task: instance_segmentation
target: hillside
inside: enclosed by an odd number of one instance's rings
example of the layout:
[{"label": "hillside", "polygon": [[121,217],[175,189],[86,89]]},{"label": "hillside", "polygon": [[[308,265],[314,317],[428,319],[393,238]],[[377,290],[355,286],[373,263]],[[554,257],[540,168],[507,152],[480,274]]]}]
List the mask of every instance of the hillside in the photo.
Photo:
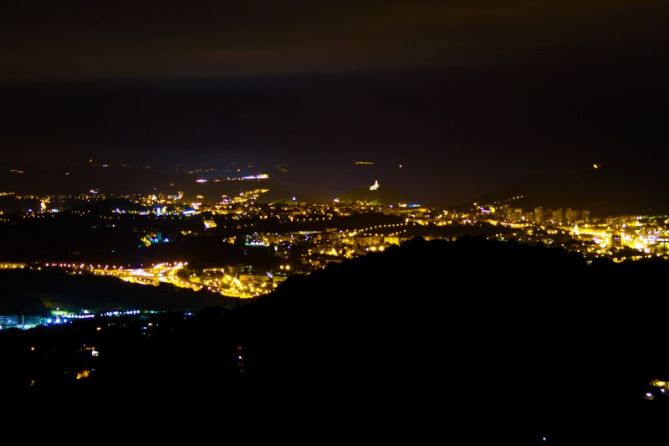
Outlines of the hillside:
[{"label": "hillside", "polygon": [[[228,181],[197,183],[198,176],[190,174],[182,170],[166,170],[148,166],[132,167],[124,165],[116,165],[81,164],[67,167],[55,166],[43,167],[29,166],[21,170],[11,169],[7,166],[0,165],[0,191],[10,191],[22,194],[80,194],[95,190],[105,194],[153,194],[157,193],[172,194],[182,191],[187,198],[194,199],[198,194],[210,200],[219,200],[222,194],[235,195],[243,191],[260,188],[270,190],[263,196],[264,200],[271,201],[292,196],[290,192],[280,183],[272,179],[267,179],[240,181]],[[222,172],[219,176],[226,177]]]},{"label": "hillside", "polygon": [[[383,416],[389,422],[428,422],[423,431],[453,441],[476,432],[476,444],[543,444],[542,435],[564,440],[554,444],[602,444],[629,436],[644,445],[646,439],[663,435],[667,401],[647,401],[641,398],[652,379],[669,377],[669,362],[663,353],[667,335],[665,320],[669,304],[654,288],[669,271],[668,263],[615,264],[604,260],[588,265],[581,256],[560,250],[467,238],[454,242],[413,240],[400,247],[338,264],[308,276],[293,276],[272,294],[232,311],[204,310],[193,319],[160,320],[160,327],[151,338],[133,341],[141,332],[139,327],[121,335],[95,335],[94,324],[79,327],[75,339],[93,339],[105,358],[95,363],[96,373],[83,389],[101,396],[128,389],[196,395],[224,395],[228,402],[308,401],[295,413],[326,413],[344,405],[347,414]],[[50,343],[48,330],[27,333],[25,342]]]},{"label": "hillside", "polygon": [[371,190],[367,185],[347,192],[340,197],[341,202],[352,202],[361,201],[379,204],[395,204],[407,200],[406,196],[394,190],[382,186],[375,190]]},{"label": "hillside", "polygon": [[650,166],[643,171],[622,166],[604,166],[598,170],[592,169],[569,173],[533,176],[475,200],[479,202],[492,202],[522,195],[523,199],[514,202],[514,206],[529,208],[539,206],[556,208],[590,209],[595,216],[623,215],[646,215],[650,214],[661,215],[669,213],[669,204],[665,198],[669,190],[669,177],[656,166]]}]

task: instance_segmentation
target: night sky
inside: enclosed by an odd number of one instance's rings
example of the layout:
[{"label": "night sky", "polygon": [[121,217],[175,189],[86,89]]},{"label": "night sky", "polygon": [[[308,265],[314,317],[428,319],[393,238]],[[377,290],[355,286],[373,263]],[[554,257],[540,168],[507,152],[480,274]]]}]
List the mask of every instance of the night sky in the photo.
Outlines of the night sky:
[{"label": "night sky", "polygon": [[0,8],[0,141],[4,164],[73,163],[92,157],[118,162],[221,167],[231,162],[260,164],[270,173],[275,164],[287,165],[291,182],[314,196],[328,197],[355,186],[364,175],[350,176],[352,160],[375,161],[368,178],[428,200],[455,203],[492,191],[529,176],[586,169],[593,163],[653,170],[669,163],[667,126],[669,95],[669,2],[657,0],[601,0],[309,1],[220,1],[214,2],[113,2],[95,1],[5,2]]}]

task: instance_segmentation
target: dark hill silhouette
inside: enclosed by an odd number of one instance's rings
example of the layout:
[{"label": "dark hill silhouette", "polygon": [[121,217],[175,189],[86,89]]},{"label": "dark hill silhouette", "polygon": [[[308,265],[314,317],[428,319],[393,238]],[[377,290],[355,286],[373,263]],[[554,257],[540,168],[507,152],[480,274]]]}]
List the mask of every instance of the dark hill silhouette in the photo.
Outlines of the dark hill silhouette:
[{"label": "dark hill silhouette", "polygon": [[[669,264],[662,262],[619,266],[604,260],[589,266],[580,255],[553,249],[465,238],[453,243],[416,240],[382,254],[372,255],[330,267],[311,276],[290,279],[273,294],[230,315],[230,323],[246,347],[248,372],[267,378],[281,377],[291,383],[315,382],[328,397],[363,401],[381,409],[385,404],[405,414],[427,397],[449,414],[447,424],[455,433],[482,422],[493,434],[529,426],[570,437],[585,428],[585,439],[628,434],[640,440],[642,433],[652,431],[653,412],[647,413],[647,401],[640,399],[645,384],[656,376],[667,376],[669,363],[661,353],[666,335],[663,325],[669,304],[653,291],[658,279],[669,273]],[[599,422],[591,417],[593,412],[609,418]],[[570,420],[560,419],[565,407],[569,410]],[[625,421],[616,432],[612,420]]]},{"label": "dark hill silhouette", "polygon": [[332,266],[311,275],[292,277],[270,295],[228,313],[213,309],[200,312],[194,320],[173,325],[165,334],[137,343],[123,337],[100,345],[105,359],[96,364],[96,375],[86,389],[109,392],[124,390],[188,393],[204,398],[221,393],[230,404],[240,399],[255,401],[262,406],[269,399],[299,405],[292,416],[309,413],[331,426],[351,428],[341,417],[382,417],[385,426],[412,426],[417,435],[430,434],[457,444],[618,444],[610,442],[633,439],[633,444],[649,444],[646,439],[664,435],[666,403],[641,399],[651,379],[669,377],[669,362],[664,353],[667,336],[666,319],[668,305],[663,295],[654,291],[669,271],[669,263],[655,262],[618,265],[602,259],[589,265],[580,255],[549,248],[464,238],[454,242],[414,240],[396,248]]},{"label": "dark hill silhouette", "polygon": [[9,167],[0,169],[0,190],[16,192],[22,194],[76,194],[87,193],[92,189],[96,189],[105,194],[153,194],[157,193],[174,194],[181,190],[188,199],[201,195],[210,200],[219,200],[223,194],[234,195],[253,189],[270,189],[263,199],[269,201],[292,196],[283,184],[272,179],[240,181],[228,181],[196,183],[197,176],[181,171],[142,167],[131,167],[117,164],[107,165],[91,164],[87,163],[68,167],[56,166],[27,166],[22,174],[12,174]]},{"label": "dark hill silhouette", "polygon": [[514,205],[529,208],[535,207],[589,209],[597,216],[633,214],[669,214],[669,205],[664,198],[669,190],[669,181],[665,172],[659,170],[661,166],[651,166],[642,172],[623,167],[603,165],[599,170],[592,169],[569,173],[546,175],[537,175],[511,185],[495,193],[479,198],[477,202],[490,202],[507,199],[514,196],[523,195],[523,199],[516,201]]},{"label": "dark hill silhouette", "polygon": [[352,202],[361,201],[379,204],[392,204],[407,200],[407,198],[402,194],[394,190],[388,188],[383,185],[377,190],[370,190],[369,186],[364,186],[350,191],[344,194],[339,199],[344,202]]}]

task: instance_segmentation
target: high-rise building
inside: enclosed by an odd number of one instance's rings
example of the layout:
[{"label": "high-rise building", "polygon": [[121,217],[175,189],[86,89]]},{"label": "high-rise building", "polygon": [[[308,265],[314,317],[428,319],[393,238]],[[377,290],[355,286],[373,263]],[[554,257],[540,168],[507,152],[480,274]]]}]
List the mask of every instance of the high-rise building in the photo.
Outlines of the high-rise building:
[{"label": "high-rise building", "polygon": [[504,210],[504,218],[507,220],[512,220],[513,214],[513,208],[509,207],[506,207]]},{"label": "high-rise building", "polygon": [[543,207],[536,207],[534,210],[533,215],[533,219],[534,223],[538,224],[542,224],[544,219],[544,212]]},{"label": "high-rise building", "polygon": [[570,225],[574,224],[578,221],[579,213],[578,211],[567,208],[564,213],[564,223]]},{"label": "high-rise building", "polygon": [[507,213],[507,219],[513,222],[518,222],[522,220],[523,216],[523,209],[521,208],[508,208]]}]

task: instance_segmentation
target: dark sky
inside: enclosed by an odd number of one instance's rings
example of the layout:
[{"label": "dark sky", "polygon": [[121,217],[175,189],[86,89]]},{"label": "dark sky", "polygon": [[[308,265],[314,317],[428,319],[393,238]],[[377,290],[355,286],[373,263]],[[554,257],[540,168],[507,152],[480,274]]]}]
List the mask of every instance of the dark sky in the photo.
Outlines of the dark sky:
[{"label": "dark sky", "polygon": [[667,163],[667,105],[669,97],[669,2],[656,0],[537,0],[373,1],[220,1],[212,2],[5,1],[0,8],[0,143],[7,163],[72,162],[92,156],[113,161],[222,166],[232,161],[288,165],[294,183],[324,196],[340,193],[360,179],[349,176],[352,159],[370,159],[378,164],[368,175],[423,198],[453,203],[487,192],[529,175],[586,168],[595,161],[610,165],[659,166]]}]

